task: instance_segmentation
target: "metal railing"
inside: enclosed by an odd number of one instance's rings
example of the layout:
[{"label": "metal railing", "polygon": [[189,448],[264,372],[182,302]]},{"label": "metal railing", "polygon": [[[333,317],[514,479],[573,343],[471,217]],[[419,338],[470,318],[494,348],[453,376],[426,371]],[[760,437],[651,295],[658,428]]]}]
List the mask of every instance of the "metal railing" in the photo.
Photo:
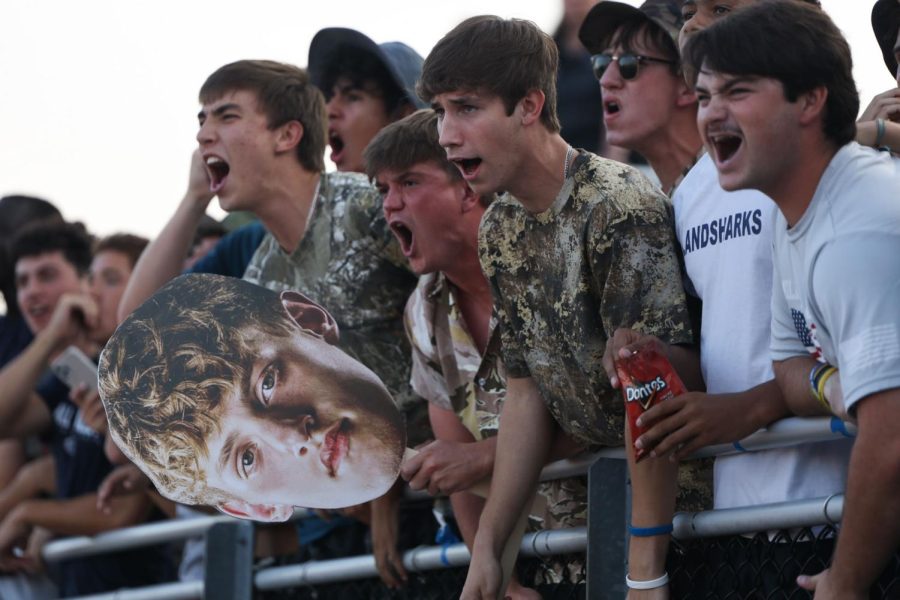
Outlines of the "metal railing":
[{"label": "metal railing", "polygon": [[[624,597],[624,519],[627,494],[627,475],[623,448],[615,448],[547,465],[540,478],[545,481],[589,473],[589,479],[603,478],[604,486],[590,485],[588,527],[531,534],[522,539],[522,556],[541,556],[587,552],[588,598]],[[676,515],[674,537],[682,539],[834,523],[840,520],[844,498],[839,495],[826,498]],[[44,559],[50,562],[83,557],[184,539],[202,534],[217,524],[247,524],[225,516],[211,516],[149,524],[86,537],[70,538],[49,543],[43,550]],[[778,422],[737,443],[704,448],[693,457],[723,455],[852,437],[856,430],[850,425],[825,417],[811,419],[791,418]],[[252,578],[256,590],[270,590],[340,581],[377,577],[374,558],[370,555],[261,569]],[[404,553],[404,565],[411,573],[468,565],[469,554],[463,543],[450,546],[419,548]],[[142,600],[146,598],[203,598],[206,589],[203,581],[166,584],[87,597],[91,600]],[[603,550],[589,546],[588,539],[596,540]]]}]

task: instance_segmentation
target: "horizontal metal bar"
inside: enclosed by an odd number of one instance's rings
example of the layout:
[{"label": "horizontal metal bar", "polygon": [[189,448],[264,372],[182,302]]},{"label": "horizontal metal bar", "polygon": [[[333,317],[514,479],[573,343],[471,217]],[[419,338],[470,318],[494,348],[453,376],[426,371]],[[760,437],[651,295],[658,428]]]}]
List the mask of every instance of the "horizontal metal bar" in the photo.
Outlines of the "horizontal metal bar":
[{"label": "horizontal metal bar", "polygon": [[[271,590],[377,577],[378,573],[373,556],[368,555],[327,561],[320,561],[270,568],[260,571],[255,578],[255,588],[259,590]],[[520,552],[523,556],[548,556],[571,553],[584,552],[587,544],[587,530],[584,526],[575,528],[538,532],[523,536]],[[440,546],[415,548],[404,553],[403,564],[408,572],[419,572],[464,566],[470,564],[470,553],[464,544],[458,543],[444,548]]]},{"label": "horizontal metal bar", "polygon": [[753,533],[763,531],[839,523],[842,517],[844,498],[843,494],[836,494],[829,497],[707,511],[692,513],[677,513],[673,520],[674,529],[673,536],[680,539],[689,539]]},{"label": "horizontal metal bar", "polygon": [[[178,540],[203,534],[213,523],[231,517],[221,516],[212,516],[195,519],[182,519],[143,525],[105,533],[92,537],[81,536],[54,541],[46,545],[43,552],[44,559],[49,562],[89,556]],[[856,430],[853,425],[826,417],[816,418],[794,418],[778,421],[766,429],[758,431],[737,444],[726,444],[705,448],[692,456],[697,457],[732,454],[744,451],[751,451],[838,439],[854,435]],[[557,461],[546,466],[540,478],[544,481],[585,474],[588,466],[600,457],[625,458],[624,448],[606,448],[597,453],[580,455],[572,459]],[[311,512],[304,509],[296,509],[294,518],[302,518]],[[428,497],[424,492],[413,492],[407,496]]]},{"label": "horizontal metal bar", "polygon": [[[730,535],[770,530],[812,526],[840,522],[843,509],[843,495],[834,495],[830,497],[693,513],[678,513],[674,519],[674,537],[681,539]],[[367,555],[327,561],[316,561],[295,565],[268,568],[257,573],[254,580],[256,590],[271,590],[369,578],[378,576],[373,556]],[[587,546],[587,531],[585,527],[544,531],[523,536],[520,552],[523,556],[548,556],[584,552]],[[470,562],[470,554],[464,544],[459,543],[446,547],[421,547],[405,552],[403,562],[409,572],[423,571],[465,566]],[[202,582],[187,582],[120,591],[116,593],[86,597],[81,600],[141,600],[163,597],[175,599],[193,599],[202,597]]]},{"label": "horizontal metal bar", "polygon": [[691,455],[691,458],[718,456],[792,446],[805,443],[814,443],[856,437],[856,426],[833,417],[823,417],[805,418],[793,417],[778,421],[734,444],[723,444],[706,447]]},{"label": "horizontal metal bar", "polygon": [[48,543],[43,550],[42,557],[49,562],[55,562],[90,556],[175,541],[202,535],[215,523],[232,521],[233,517],[224,516],[215,516],[167,520],[101,533],[94,536],[80,536],[70,537]]},{"label": "horizontal metal bar", "polygon": [[[715,456],[720,456],[792,446],[804,443],[812,443],[849,438],[856,435],[855,425],[841,421],[835,417],[791,417],[776,422],[733,444],[722,444],[705,447],[692,454],[689,458],[701,458]],[[599,458],[626,458],[624,447],[605,448],[595,453],[579,455],[571,459],[557,461],[547,465],[541,473],[541,480],[546,481],[584,474],[589,466]]]},{"label": "horizontal metal bar", "polygon": [[189,582],[180,582],[150,586],[132,589],[124,589],[113,592],[78,597],[73,600],[158,600],[162,598],[169,600],[197,600],[203,597],[204,586],[202,581],[191,581]]}]

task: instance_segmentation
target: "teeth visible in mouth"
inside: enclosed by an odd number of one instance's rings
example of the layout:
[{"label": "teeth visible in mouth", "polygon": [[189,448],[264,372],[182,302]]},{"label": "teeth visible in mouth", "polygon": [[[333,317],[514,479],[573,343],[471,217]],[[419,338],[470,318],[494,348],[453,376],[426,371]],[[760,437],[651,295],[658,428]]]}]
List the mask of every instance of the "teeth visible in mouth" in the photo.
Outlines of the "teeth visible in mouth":
[{"label": "teeth visible in mouth", "polygon": [[395,222],[390,225],[390,227],[400,243],[402,251],[406,254],[408,253],[412,245],[413,237],[412,231],[406,226],[399,222]]},{"label": "teeth visible in mouth", "polygon": [[226,161],[216,156],[208,156],[205,161],[211,182],[211,189],[216,190],[220,188],[224,180],[230,172],[230,167]]},{"label": "teeth visible in mouth", "polygon": [[620,109],[619,105],[615,102],[610,101],[605,103],[605,109],[608,114],[613,114],[618,113]]},{"label": "teeth visible in mouth", "polygon": [[466,159],[458,159],[454,161],[463,173],[465,175],[470,175],[474,173],[480,165],[483,159],[477,158],[468,158]]},{"label": "teeth visible in mouth", "polygon": [[738,136],[727,134],[723,134],[711,137],[718,158],[722,163],[728,160],[737,152],[743,140]]}]

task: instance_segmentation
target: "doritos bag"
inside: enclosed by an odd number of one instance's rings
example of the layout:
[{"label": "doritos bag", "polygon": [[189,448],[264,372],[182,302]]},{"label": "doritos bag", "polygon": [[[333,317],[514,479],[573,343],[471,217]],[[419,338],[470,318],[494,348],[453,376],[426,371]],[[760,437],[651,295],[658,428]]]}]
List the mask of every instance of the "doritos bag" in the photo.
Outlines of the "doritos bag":
[{"label": "doritos bag", "polygon": [[[632,442],[645,432],[645,429],[637,426],[636,421],[644,412],[658,403],[686,392],[686,388],[667,359],[653,348],[646,347],[625,358],[621,358],[616,361],[616,369],[624,398]],[[638,462],[647,455],[647,450],[635,448],[635,457]]]}]

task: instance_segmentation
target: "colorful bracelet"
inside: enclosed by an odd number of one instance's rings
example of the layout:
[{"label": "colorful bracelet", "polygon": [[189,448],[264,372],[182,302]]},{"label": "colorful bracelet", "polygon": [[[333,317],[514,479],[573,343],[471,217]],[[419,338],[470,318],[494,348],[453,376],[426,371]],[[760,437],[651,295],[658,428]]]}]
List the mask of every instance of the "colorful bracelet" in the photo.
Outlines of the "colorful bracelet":
[{"label": "colorful bracelet", "polygon": [[830,413],[832,413],[832,409],[824,392],[824,387],[827,380],[838,371],[836,368],[826,363],[815,365],[811,370],[809,376],[811,395]]}]

